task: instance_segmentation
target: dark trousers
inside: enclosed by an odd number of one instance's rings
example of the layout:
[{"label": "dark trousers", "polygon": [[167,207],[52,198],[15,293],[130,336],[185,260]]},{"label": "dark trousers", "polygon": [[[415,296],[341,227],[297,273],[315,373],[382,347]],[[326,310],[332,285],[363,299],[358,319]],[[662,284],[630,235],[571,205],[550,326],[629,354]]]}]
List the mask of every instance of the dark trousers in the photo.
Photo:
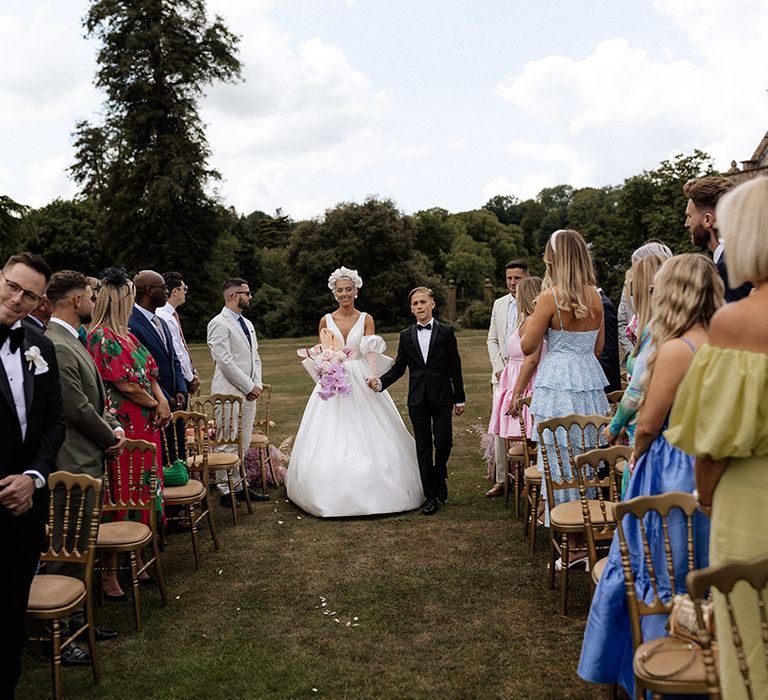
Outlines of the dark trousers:
[{"label": "dark trousers", "polygon": [[13,516],[4,508],[0,506],[0,540],[3,544],[4,571],[0,576],[0,603],[2,610],[0,617],[0,699],[13,698],[15,687],[20,677],[22,652],[24,643],[25,623],[29,592],[44,541],[44,518],[41,513],[31,510],[20,516]]},{"label": "dark trousers", "polygon": [[432,406],[427,400],[419,404],[409,407],[409,413],[413,428],[418,461],[423,489],[427,499],[436,498],[437,493],[447,480],[447,465],[452,445],[452,419],[453,405]]}]

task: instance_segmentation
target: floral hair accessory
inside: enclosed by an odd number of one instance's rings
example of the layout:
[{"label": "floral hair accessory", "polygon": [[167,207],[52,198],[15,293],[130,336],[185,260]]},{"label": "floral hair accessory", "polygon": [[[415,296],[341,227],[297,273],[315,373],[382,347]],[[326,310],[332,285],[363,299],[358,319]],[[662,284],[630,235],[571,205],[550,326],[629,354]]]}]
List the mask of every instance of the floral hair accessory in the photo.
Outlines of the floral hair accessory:
[{"label": "floral hair accessory", "polygon": [[335,288],[337,281],[342,278],[346,278],[353,282],[357,290],[363,286],[363,282],[357,271],[342,266],[342,267],[336,269],[328,278],[328,288],[333,291]]}]

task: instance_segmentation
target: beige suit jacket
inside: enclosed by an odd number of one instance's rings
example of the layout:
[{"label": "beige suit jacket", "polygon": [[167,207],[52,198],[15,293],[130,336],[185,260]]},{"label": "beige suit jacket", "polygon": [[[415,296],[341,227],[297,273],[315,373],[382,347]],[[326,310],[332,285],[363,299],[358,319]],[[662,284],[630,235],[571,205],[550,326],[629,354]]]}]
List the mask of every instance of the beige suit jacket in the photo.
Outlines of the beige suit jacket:
[{"label": "beige suit jacket", "polygon": [[507,363],[506,330],[509,307],[512,297],[510,293],[496,299],[493,305],[487,341],[487,345],[492,368],[491,382],[495,384],[499,382],[495,375],[502,370]]},{"label": "beige suit jacket", "polygon": [[251,339],[250,345],[241,327],[226,307],[209,322],[207,329],[207,341],[214,364],[214,371],[210,392],[245,396],[255,388],[262,388],[262,373],[261,362],[258,351],[258,344],[253,324],[243,317]]}]

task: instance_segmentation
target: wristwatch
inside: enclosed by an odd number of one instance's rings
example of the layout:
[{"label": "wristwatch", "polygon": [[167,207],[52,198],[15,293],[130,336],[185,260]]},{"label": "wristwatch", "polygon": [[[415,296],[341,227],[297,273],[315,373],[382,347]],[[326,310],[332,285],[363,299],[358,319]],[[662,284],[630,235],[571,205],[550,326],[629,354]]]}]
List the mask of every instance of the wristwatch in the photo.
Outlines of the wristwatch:
[{"label": "wristwatch", "polygon": [[45,480],[38,474],[30,472],[25,472],[26,475],[31,477],[35,485],[35,489],[39,489],[43,488],[46,484]]}]

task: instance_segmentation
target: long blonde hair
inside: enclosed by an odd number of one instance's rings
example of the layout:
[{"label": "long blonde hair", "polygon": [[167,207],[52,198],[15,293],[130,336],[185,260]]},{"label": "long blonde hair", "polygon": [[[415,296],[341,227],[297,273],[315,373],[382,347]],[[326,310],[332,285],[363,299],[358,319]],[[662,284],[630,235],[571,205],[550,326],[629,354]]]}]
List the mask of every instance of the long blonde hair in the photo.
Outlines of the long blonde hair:
[{"label": "long blonde hair", "polygon": [[558,300],[561,309],[572,313],[576,319],[584,318],[590,313],[590,298],[589,289],[596,284],[592,258],[584,238],[577,231],[570,229],[561,229],[553,233],[547,241],[543,257],[546,268],[543,284],[544,289],[556,287]]},{"label": "long blonde hair", "polygon": [[123,271],[110,271],[110,273],[100,280],[92,321],[89,330],[99,327],[105,327],[123,338],[128,338],[128,323],[135,301],[135,289],[132,282]]},{"label": "long blonde hair", "polygon": [[[653,284],[651,330],[653,345],[648,358],[646,371],[641,381],[646,392],[654,369],[659,350],[665,342],[680,337],[693,327],[699,325],[708,330],[712,316],[723,304],[724,286],[714,263],[702,254],[694,253],[673,256],[664,263],[656,274]],[[640,405],[644,403],[645,393]]]},{"label": "long blonde hair", "polygon": [[630,287],[633,307],[637,318],[637,336],[633,356],[637,356],[640,346],[642,333],[651,321],[652,311],[652,300],[651,289],[653,285],[655,276],[663,264],[670,256],[659,254],[654,254],[640,259],[632,265]]},{"label": "long blonde hair", "polygon": [[516,320],[517,326],[520,326],[526,318],[532,314],[535,306],[535,302],[542,289],[542,279],[533,275],[532,277],[527,277],[518,282],[516,294],[517,316]]}]

